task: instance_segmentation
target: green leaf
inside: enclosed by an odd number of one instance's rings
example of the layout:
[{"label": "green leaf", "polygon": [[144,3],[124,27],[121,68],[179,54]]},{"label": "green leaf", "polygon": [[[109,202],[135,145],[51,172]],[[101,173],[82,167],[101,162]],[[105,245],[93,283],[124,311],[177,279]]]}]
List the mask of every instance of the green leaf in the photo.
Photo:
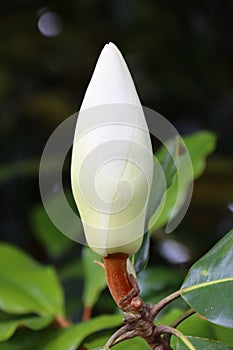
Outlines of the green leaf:
[{"label": "green leaf", "polygon": [[116,345],[114,345],[113,350],[115,347],[115,350],[124,350],[128,349],[133,350],[148,350],[152,348],[147,344],[145,340],[139,337],[135,337],[137,338],[130,339],[126,341],[120,343]]},{"label": "green leaf", "polygon": [[[188,334],[190,336],[195,336],[209,338],[214,338],[213,329],[213,324],[202,318],[198,314],[194,314],[188,318],[181,323],[177,328],[180,331],[184,334]],[[181,312],[180,315],[182,314]]]},{"label": "green leaf", "polygon": [[202,174],[205,169],[206,165],[206,157],[213,152],[216,146],[216,138],[215,134],[209,131],[202,131],[198,132],[188,136],[184,136],[183,139],[188,150],[192,161],[194,178],[198,177]]},{"label": "green leaf", "polygon": [[82,251],[83,253],[83,258],[84,280],[84,287],[83,298],[85,307],[92,308],[98,299],[100,294],[102,290],[106,288],[106,281],[105,272],[103,268],[94,262],[100,259],[99,255],[92,251],[89,247],[85,246]]},{"label": "green leaf", "polygon": [[[216,141],[214,134],[206,131],[198,132],[192,135],[183,137],[183,140],[191,158],[193,173],[185,171],[187,159],[182,152],[177,152],[177,148],[175,149],[174,165],[181,170],[178,171],[183,171],[182,186],[179,186],[179,181],[177,171],[174,175],[174,169],[170,160],[168,169],[165,169],[165,179],[167,170],[170,174],[170,181],[173,175],[172,181],[168,182],[168,187],[166,193],[166,197],[164,196],[161,200],[159,205],[151,217],[149,224],[149,228],[151,232],[160,228],[165,225],[169,221],[174,218],[182,207],[189,192],[189,188],[190,182],[200,176],[204,170],[205,166],[205,158],[214,150]],[[160,191],[158,183],[157,185],[157,191]],[[164,151],[160,151],[161,153],[160,158]]]},{"label": "green leaf", "polygon": [[[176,334],[176,337],[175,350],[197,350],[186,336],[182,333],[177,330],[175,330]],[[174,345],[173,338],[175,337],[172,337],[171,342],[172,346]]]},{"label": "green leaf", "polygon": [[[143,238],[143,242],[139,250],[135,256],[135,265],[134,263],[135,272],[138,273],[145,269],[147,265],[149,258],[149,233],[148,224],[151,218],[156,211],[160,204],[163,197],[165,191],[171,184],[176,173],[175,159],[177,159],[179,150],[179,139],[176,137],[170,141],[169,146],[169,153],[165,146],[160,148],[154,157],[153,178],[148,206],[147,210],[147,214],[145,227],[147,227],[147,230]],[[158,211],[161,212],[161,210]]]},{"label": "green leaf", "polygon": [[214,324],[205,319],[198,314],[194,314],[179,325],[177,329],[183,333],[183,334],[187,334],[190,336],[205,338],[207,338],[217,340],[226,344],[230,346],[233,346],[233,334],[232,329],[222,327]]},{"label": "green leaf", "polygon": [[20,327],[24,326],[34,330],[39,330],[45,327],[52,321],[53,317],[50,316],[42,318],[41,317],[29,315],[30,316],[24,316],[9,315],[1,313],[0,318],[0,341],[4,341],[11,337],[14,333],[17,328]]},{"label": "green leaf", "polygon": [[191,307],[210,321],[216,324],[231,328],[233,328],[233,305],[232,301],[233,289],[233,270],[232,266],[233,258],[233,229],[228,234],[223,237],[210,251],[195,263],[189,271],[181,288],[182,290],[182,296]]},{"label": "green leaf", "polygon": [[[213,324],[203,318],[199,314],[194,314],[183,321],[176,329],[181,332],[190,336],[196,337],[207,338],[216,340],[221,341],[230,346],[233,345],[232,340],[233,342],[233,335],[232,330],[221,327]],[[181,315],[182,315],[185,310],[174,308],[169,311],[158,316],[157,324],[170,324]],[[172,344],[175,349],[175,344],[177,340],[176,338],[172,337]],[[217,330],[223,331],[223,334],[218,334]]]},{"label": "green leaf", "polygon": [[148,266],[143,272],[139,274],[138,279],[141,291],[142,298],[151,301],[158,301],[159,293],[163,292],[167,293],[170,289],[174,291],[176,289],[180,286],[180,284],[184,277],[183,273],[179,271],[172,270],[163,266],[153,267]]},{"label": "green leaf", "polygon": [[150,239],[149,235],[149,231],[147,231],[144,235],[142,244],[138,252],[135,254],[134,259],[134,268],[136,273],[138,273],[142,271],[146,268],[148,261],[149,257]]},{"label": "green leaf", "polygon": [[54,225],[50,220],[43,206],[38,206],[32,211],[31,216],[31,220],[33,227],[33,232],[38,240],[43,246],[51,257],[58,257],[64,254],[70,248],[73,243],[73,241],[60,232]]},{"label": "green leaf", "polygon": [[71,279],[83,279],[83,265],[82,260],[80,256],[78,256],[73,259],[60,267],[59,268],[59,276],[62,282],[65,282]]},{"label": "green leaf", "polygon": [[[49,218],[43,206],[39,205],[31,211],[31,220],[33,228],[33,232],[39,242],[43,245],[47,252],[51,257],[59,257],[66,253],[75,242],[64,235],[64,234],[59,231]],[[61,204],[59,200],[59,196],[50,198],[49,203],[50,207],[52,207],[54,211],[58,212],[62,212],[62,208]],[[74,207],[72,200],[72,196],[70,192],[66,191],[66,196],[68,200],[72,207]],[[72,226],[72,222],[68,225]]]},{"label": "green leaf", "polygon": [[65,329],[48,329],[41,331],[34,332],[30,331],[23,330],[6,342],[0,344],[0,350],[69,350],[76,350],[86,337],[96,332],[101,331],[105,329],[109,329],[120,325],[122,321],[122,315],[111,315],[109,316],[102,316],[94,318],[89,321],[80,323],[69,328]]},{"label": "green leaf", "polygon": [[168,148],[169,148],[169,152],[166,146],[164,146],[159,149],[154,156],[153,177],[151,188],[150,195],[147,212],[147,217],[146,222],[148,223],[150,219],[155,212],[159,205],[166,189],[170,186],[176,173],[176,169],[175,162],[178,156],[179,142],[178,138],[173,138],[175,139],[170,140]]},{"label": "green leaf", "polygon": [[44,346],[43,350],[75,350],[82,342],[87,336],[101,330],[110,328],[115,327],[121,324],[122,320],[122,316],[118,315],[111,316],[102,316],[94,318],[87,322],[83,322],[63,331]]},{"label": "green leaf", "polygon": [[[145,340],[139,337],[137,337],[132,339],[126,340],[118,344],[114,345],[113,349],[120,350],[130,349],[131,350],[144,350],[151,349],[149,345],[147,344]],[[100,336],[93,340],[85,342],[84,344],[84,348],[86,348],[89,350],[102,350],[104,345],[107,342],[111,335],[107,336]]]},{"label": "green leaf", "polygon": [[[222,327],[214,324],[208,321],[202,317],[198,314],[194,314],[183,321],[176,329],[181,332],[190,336],[196,337],[207,338],[217,340],[226,344],[233,347],[233,333],[231,329]],[[156,324],[165,324],[169,325],[170,324],[181,315],[183,314],[184,310],[176,308],[173,308],[167,312],[159,314]],[[172,337],[172,344],[175,345],[176,338]]]},{"label": "green leaf", "polygon": [[1,165],[0,170],[0,184],[13,179],[17,177],[24,176],[38,175],[39,163],[39,159],[27,159],[27,160],[12,162],[14,163],[8,163],[4,165]]},{"label": "green leaf", "polygon": [[27,313],[35,313],[43,317],[55,316],[64,314],[63,299],[63,292],[54,269],[50,267],[44,267],[23,252],[17,248],[7,244],[0,244],[0,279],[1,283],[0,294],[0,307],[4,312],[16,314]]},{"label": "green leaf", "polygon": [[0,350],[40,350],[44,350],[44,346],[47,342],[58,334],[59,334],[60,330],[50,329],[48,327],[48,329],[40,331],[34,332],[36,331],[31,331],[27,329],[22,329],[16,333],[13,337],[7,341],[0,343]]},{"label": "green leaf", "polygon": [[227,328],[213,324],[212,325],[213,333],[215,334],[216,338],[217,339],[227,344],[233,348],[233,334],[232,329],[228,328]]},{"label": "green leaf", "polygon": [[[192,350],[232,350],[232,348],[225,344],[221,342],[210,339],[195,337],[187,336],[189,337],[186,337],[189,342],[193,345],[193,349]],[[177,350],[190,350],[192,349],[190,347],[185,344],[184,343],[181,338],[177,338],[176,349]]]},{"label": "green leaf", "polygon": [[104,345],[105,345],[109,338],[110,338],[111,334],[109,333],[110,334],[98,335],[98,333],[96,337],[91,336],[89,340],[89,336],[87,339],[84,343],[84,348],[89,350],[90,348],[91,350],[98,349],[102,349]]}]

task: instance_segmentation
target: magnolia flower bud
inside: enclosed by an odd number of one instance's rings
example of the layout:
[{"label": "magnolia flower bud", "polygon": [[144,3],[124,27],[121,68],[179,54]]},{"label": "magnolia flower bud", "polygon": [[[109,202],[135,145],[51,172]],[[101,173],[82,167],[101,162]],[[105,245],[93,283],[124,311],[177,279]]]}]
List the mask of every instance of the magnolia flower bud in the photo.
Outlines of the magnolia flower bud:
[{"label": "magnolia flower bud", "polygon": [[134,254],[140,247],[144,231],[146,212],[152,179],[153,165],[153,156],[150,138],[143,111],[132,79],[126,64],[120,52],[114,44],[110,43],[103,48],[97,63],[91,80],[88,87],[78,116],[73,145],[71,171],[71,178],[73,194],[81,216],[88,245],[95,251],[104,257],[114,253],[124,253],[128,255]]}]

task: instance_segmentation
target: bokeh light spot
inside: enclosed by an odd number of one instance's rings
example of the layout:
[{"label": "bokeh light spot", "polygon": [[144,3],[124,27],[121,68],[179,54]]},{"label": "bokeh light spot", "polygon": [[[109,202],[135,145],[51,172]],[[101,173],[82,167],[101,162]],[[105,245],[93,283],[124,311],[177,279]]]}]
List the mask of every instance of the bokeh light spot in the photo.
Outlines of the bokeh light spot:
[{"label": "bokeh light spot", "polygon": [[60,34],[62,30],[62,22],[60,17],[57,13],[53,12],[46,12],[41,15],[38,21],[38,28],[42,35],[46,36],[47,37],[54,37]]},{"label": "bokeh light spot", "polygon": [[191,257],[190,256],[189,250],[183,244],[171,239],[168,239],[164,241],[159,243],[159,250],[161,255],[168,261],[173,264],[180,264],[185,263],[189,261]]}]

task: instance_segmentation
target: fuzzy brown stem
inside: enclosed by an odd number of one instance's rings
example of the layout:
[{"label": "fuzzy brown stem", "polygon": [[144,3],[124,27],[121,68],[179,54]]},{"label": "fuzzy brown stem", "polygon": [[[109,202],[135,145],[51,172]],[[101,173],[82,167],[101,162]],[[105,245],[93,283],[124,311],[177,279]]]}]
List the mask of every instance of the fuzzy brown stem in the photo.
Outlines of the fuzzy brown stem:
[{"label": "fuzzy brown stem", "polygon": [[124,311],[128,310],[131,304],[132,299],[137,296],[137,292],[131,283],[128,276],[126,267],[127,263],[128,254],[118,253],[116,254],[111,254],[103,258],[106,276],[107,283],[111,294],[113,298],[119,307]]}]

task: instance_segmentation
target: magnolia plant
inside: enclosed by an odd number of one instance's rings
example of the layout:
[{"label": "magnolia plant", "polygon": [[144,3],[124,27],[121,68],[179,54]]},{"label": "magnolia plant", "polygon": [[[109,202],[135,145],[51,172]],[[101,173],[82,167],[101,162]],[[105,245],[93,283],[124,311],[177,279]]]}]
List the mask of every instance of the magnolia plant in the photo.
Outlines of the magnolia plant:
[{"label": "magnolia plant", "polygon": [[[104,268],[108,286],[112,296],[118,306],[125,314],[124,321],[125,325],[114,334],[105,345],[105,350],[124,340],[138,336],[145,339],[150,348],[155,350],[171,350],[170,340],[173,334],[181,339],[183,345],[180,349],[195,349],[191,341],[180,333],[176,328],[180,323],[195,312],[192,308],[187,311],[170,326],[161,324],[155,325],[154,320],[157,315],[168,303],[181,296],[191,305],[195,305],[193,298],[193,274],[191,270],[181,289],[158,302],[153,306],[143,303],[134,269],[129,258],[139,250],[146,230],[147,208],[152,186],[153,172],[153,155],[150,137],[142,107],[132,79],[126,64],[120,52],[114,44],[108,43],[103,49],[98,60],[92,77],[83,100],[76,124],[72,155],[71,176],[73,193],[83,224],[86,239],[88,246],[102,257],[103,263],[98,263]],[[182,154],[188,152],[185,146],[178,144],[176,156],[182,158]],[[216,310],[209,314],[209,319],[216,317],[217,308],[211,305],[211,310]],[[199,278],[195,276],[197,284],[205,288],[209,285],[199,281]],[[227,272],[221,283],[232,281]],[[208,269],[203,271],[203,275],[211,279],[208,263]],[[153,194],[159,191],[153,181]],[[175,208],[167,208],[167,213]]]},{"label": "magnolia plant", "polygon": [[[56,224],[56,220],[49,220],[42,204],[31,214],[32,227],[50,259],[57,262],[56,268],[42,265],[16,247],[4,242],[0,243],[0,331],[0,350],[32,349],[39,350],[63,350],[80,349],[98,350],[105,343],[104,350],[116,345],[116,349],[123,350],[126,346],[122,341],[129,339],[126,344],[130,349],[177,350],[232,350],[233,308],[232,298],[233,292],[233,230],[220,239],[218,243],[191,267],[182,284],[183,274],[174,273],[174,269],[148,266],[144,273],[138,274],[147,265],[150,234],[169,223],[171,216],[179,210],[187,197],[189,189],[190,174],[187,170],[187,153],[191,159],[194,178],[200,177],[205,167],[205,159],[215,146],[215,137],[212,132],[202,131],[183,137],[183,145],[176,136],[174,141],[169,139],[153,155],[149,133],[142,107],[126,64],[116,46],[110,43],[102,51],[86,93],[78,116],[74,139],[71,170],[73,194],[83,223],[87,245],[82,248],[82,254],[71,258],[67,253],[77,243],[63,236],[51,223]],[[57,142],[48,142],[52,147],[41,169],[45,171],[44,183],[52,196],[50,210],[59,213],[61,220],[66,222],[72,232],[74,226],[79,238],[81,233],[64,208],[55,195],[62,172],[49,166],[61,148],[61,136],[67,132],[67,123],[65,128],[59,126]],[[109,314],[109,302],[98,297],[106,286],[106,280],[112,296],[121,313]],[[75,288],[75,306],[71,297],[64,299],[64,283],[67,296],[81,276],[83,280],[83,304],[78,300]],[[97,302],[102,314],[91,318],[91,311]],[[159,168],[163,171],[166,187],[163,191]],[[73,322],[76,315],[83,312],[83,321]],[[178,243],[169,236],[160,235],[166,243],[172,241]],[[111,331],[122,324],[122,311],[124,325],[111,336]],[[73,119],[68,119],[72,136],[74,129]],[[172,290],[181,284],[180,289],[165,297]],[[155,299],[157,303],[153,305],[144,303]],[[164,307],[178,298],[168,309]],[[184,181],[178,181],[180,172]],[[156,124],[159,139],[160,127]],[[72,210],[74,222],[77,217]],[[98,265],[93,264],[93,260],[98,260]],[[175,200],[179,191],[179,201]],[[106,310],[109,315],[102,315]]]},{"label": "magnolia plant", "polygon": [[75,132],[72,157],[71,174],[73,194],[81,216],[88,245],[96,252],[102,256],[109,288],[114,299],[122,310],[127,311],[142,308],[142,301],[138,296],[139,290],[133,271],[127,274],[127,258],[136,253],[141,245],[144,232],[147,207],[153,175],[153,155],[150,137],[143,111],[132,79],[126,64],[120,52],[114,44],[110,43],[105,46],[100,55],[80,109]]}]

